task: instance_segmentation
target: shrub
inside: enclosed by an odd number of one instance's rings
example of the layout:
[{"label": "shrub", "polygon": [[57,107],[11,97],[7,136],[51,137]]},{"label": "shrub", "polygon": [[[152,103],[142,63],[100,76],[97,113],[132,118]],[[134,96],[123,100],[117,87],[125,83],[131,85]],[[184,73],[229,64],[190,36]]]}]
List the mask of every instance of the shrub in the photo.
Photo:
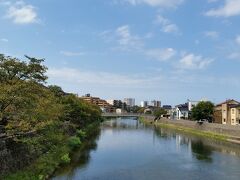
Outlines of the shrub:
[{"label": "shrub", "polygon": [[80,138],[75,136],[71,137],[70,137],[68,141],[68,146],[69,144],[70,148],[76,148],[80,146],[81,144]]},{"label": "shrub", "polygon": [[69,153],[64,154],[61,158],[61,163],[66,164],[70,163],[71,160],[69,156]]},{"label": "shrub", "polygon": [[86,137],[87,136],[85,131],[81,130],[77,130],[77,136],[81,139],[85,139]]}]

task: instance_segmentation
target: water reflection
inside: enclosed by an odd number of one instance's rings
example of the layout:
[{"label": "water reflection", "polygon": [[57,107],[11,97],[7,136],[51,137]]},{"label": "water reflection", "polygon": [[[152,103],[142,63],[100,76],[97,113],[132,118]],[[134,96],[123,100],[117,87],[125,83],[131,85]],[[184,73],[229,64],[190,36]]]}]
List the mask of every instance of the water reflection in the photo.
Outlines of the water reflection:
[{"label": "water reflection", "polygon": [[203,144],[204,143],[200,140],[195,142],[193,140],[191,143],[192,150],[194,154],[198,160],[205,160],[207,162],[212,162],[212,157],[211,159],[212,152],[212,148]]},{"label": "water reflection", "polygon": [[129,179],[138,180],[145,179],[149,180],[162,178],[163,179],[184,179],[188,180],[195,179],[220,179],[227,179],[238,180],[240,176],[239,168],[240,162],[240,146],[215,140],[202,138],[188,134],[180,133],[170,129],[159,128],[145,125],[136,120],[130,119],[115,119],[103,122],[99,139],[91,141],[84,151],[80,151],[75,153],[73,162],[69,167],[59,171],[55,179],[60,180],[97,179],[101,180],[110,179]]}]

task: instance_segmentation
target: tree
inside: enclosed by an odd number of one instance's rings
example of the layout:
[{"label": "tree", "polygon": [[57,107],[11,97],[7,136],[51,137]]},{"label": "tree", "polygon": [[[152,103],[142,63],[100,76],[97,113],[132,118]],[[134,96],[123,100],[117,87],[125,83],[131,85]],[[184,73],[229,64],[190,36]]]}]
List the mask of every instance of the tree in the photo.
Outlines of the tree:
[{"label": "tree", "polygon": [[26,110],[28,106],[31,107],[35,104],[39,97],[43,96],[43,86],[42,84],[46,82],[47,76],[45,74],[47,69],[42,63],[45,59],[38,59],[25,56],[27,59],[27,61],[22,61],[16,58],[14,58],[0,54],[0,123],[6,124],[9,118],[17,117],[18,115],[23,114],[21,110],[23,106]]},{"label": "tree", "polygon": [[160,119],[162,115],[168,114],[167,113],[167,111],[166,110],[162,108],[159,108],[155,110],[154,113],[155,119]]},{"label": "tree", "polygon": [[195,107],[193,107],[192,111],[192,115],[191,115],[194,120],[208,119],[206,120],[211,121],[213,117],[214,105],[212,102],[208,101],[201,101],[203,102],[199,102]]}]

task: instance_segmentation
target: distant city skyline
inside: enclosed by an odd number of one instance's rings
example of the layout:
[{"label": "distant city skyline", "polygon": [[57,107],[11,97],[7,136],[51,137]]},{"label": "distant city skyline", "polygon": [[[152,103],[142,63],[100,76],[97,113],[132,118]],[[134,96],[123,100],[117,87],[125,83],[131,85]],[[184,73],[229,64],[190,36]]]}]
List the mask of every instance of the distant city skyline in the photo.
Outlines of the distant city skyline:
[{"label": "distant city skyline", "polygon": [[43,0],[39,1],[29,0],[0,0],[0,53],[24,59],[24,55],[45,58],[45,64],[49,67],[48,74],[49,78],[48,83],[61,86],[64,91],[82,95],[88,93],[106,99],[123,99],[127,97],[135,97],[137,105],[143,100],[159,99],[164,104],[174,105],[186,102],[187,99],[198,100],[205,98],[216,103],[229,99],[240,100],[240,70],[240,0],[204,0],[200,1],[180,0],[91,0],[82,1],[76,0],[65,1],[53,0]]}]

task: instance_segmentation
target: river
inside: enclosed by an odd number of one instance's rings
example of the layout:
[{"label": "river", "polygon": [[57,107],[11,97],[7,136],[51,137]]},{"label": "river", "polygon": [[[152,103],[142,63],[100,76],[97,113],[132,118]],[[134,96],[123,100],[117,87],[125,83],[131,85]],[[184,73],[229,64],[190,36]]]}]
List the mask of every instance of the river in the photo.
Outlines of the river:
[{"label": "river", "polygon": [[60,169],[52,180],[154,180],[158,179],[167,180],[204,180],[208,179],[215,180],[240,180],[240,146],[224,142],[218,141],[212,139],[202,138],[186,134],[178,133],[173,130],[156,128],[152,126],[147,126],[141,123],[137,120],[128,118],[124,119],[119,118],[107,121],[102,124],[101,131],[97,139],[93,142],[83,151],[76,152],[73,156],[72,163],[67,166]]}]

